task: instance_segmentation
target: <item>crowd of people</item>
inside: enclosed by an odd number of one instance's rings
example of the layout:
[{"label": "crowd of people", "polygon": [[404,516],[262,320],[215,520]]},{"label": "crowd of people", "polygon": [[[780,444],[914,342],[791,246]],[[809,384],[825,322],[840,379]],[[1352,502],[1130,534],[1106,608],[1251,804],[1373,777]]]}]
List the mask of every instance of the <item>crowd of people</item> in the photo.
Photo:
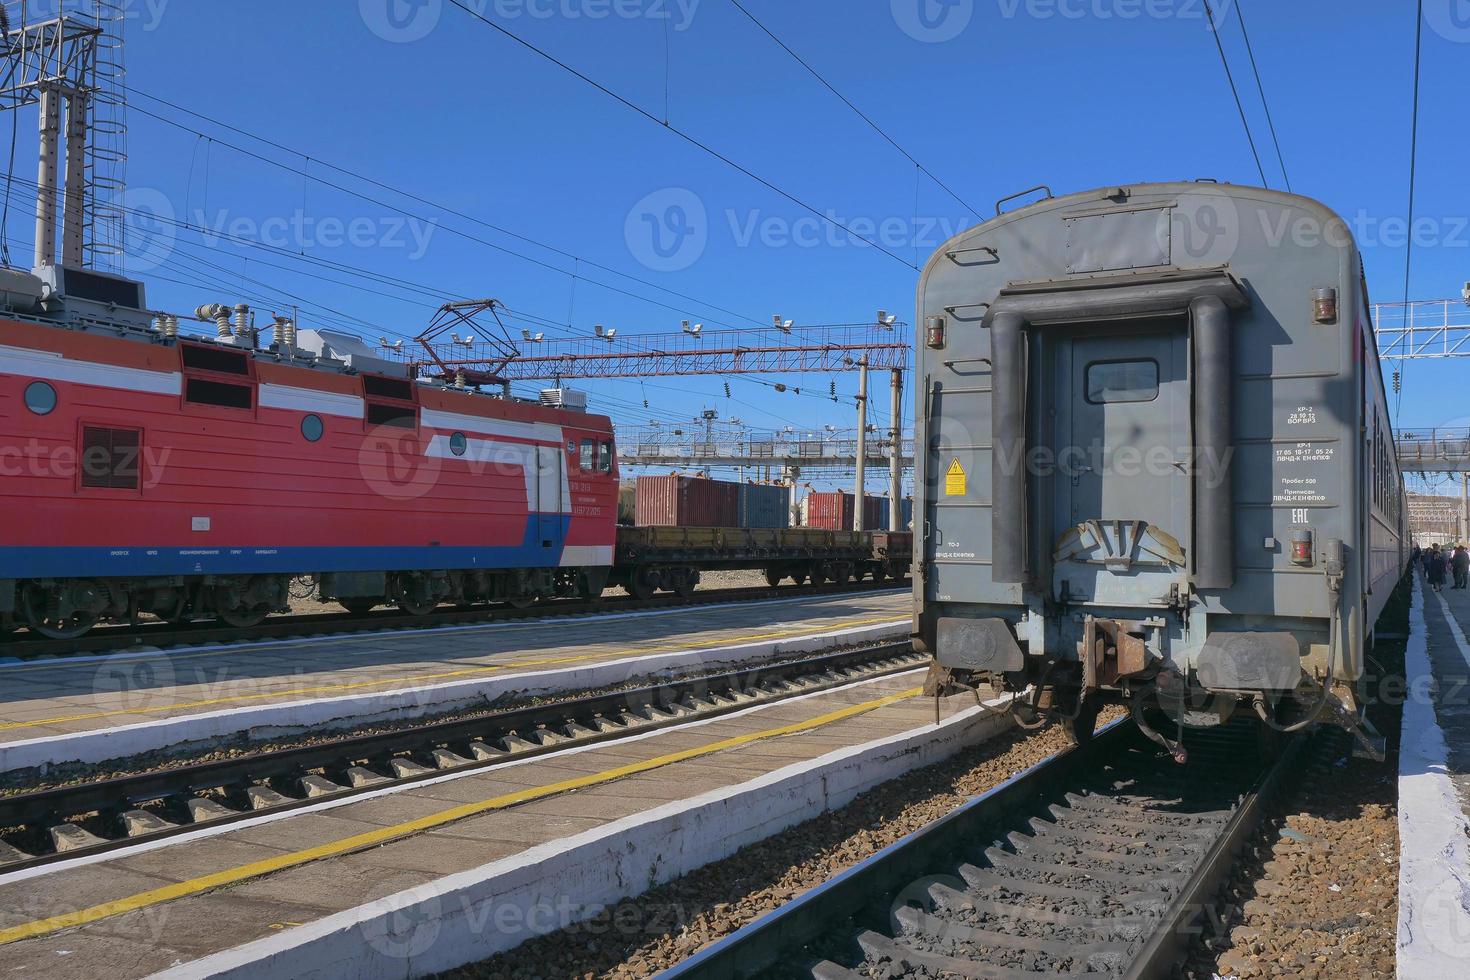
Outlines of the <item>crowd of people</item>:
[{"label": "crowd of people", "polygon": [[1470,581],[1470,552],[1464,543],[1457,544],[1452,548],[1435,543],[1423,550],[1416,544],[1412,547],[1412,560],[1421,563],[1428,583],[1437,592],[1441,591],[1448,576],[1453,580],[1453,589],[1465,589]]}]

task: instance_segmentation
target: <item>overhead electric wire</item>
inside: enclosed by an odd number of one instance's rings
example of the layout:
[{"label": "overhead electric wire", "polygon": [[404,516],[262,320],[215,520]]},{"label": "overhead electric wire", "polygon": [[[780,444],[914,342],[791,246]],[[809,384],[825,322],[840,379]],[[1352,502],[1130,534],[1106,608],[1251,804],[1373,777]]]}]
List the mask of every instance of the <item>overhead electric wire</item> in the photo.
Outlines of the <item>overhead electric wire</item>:
[{"label": "overhead electric wire", "polygon": [[[358,171],[344,167],[193,109],[129,86],[129,92],[186,114],[328,169],[411,200],[569,259],[696,304],[742,319],[760,320],[722,307],[708,301],[596,262],[541,240],[517,232],[436,201],[397,187]],[[305,168],[300,170],[241,149],[239,151],[309,180],[361,197],[361,195],[312,176]],[[139,111],[208,140],[213,138],[181,123],[144,110]],[[555,270],[567,275],[576,275],[565,270]],[[379,203],[375,199],[361,198],[372,203]],[[232,149],[238,149],[231,144],[221,143]]]},{"label": "overhead electric wire", "polygon": [[[1411,119],[1410,156],[1407,223],[1409,230],[1406,243],[1403,284],[1403,306],[1408,310],[1414,238],[1413,231],[1416,199],[1417,167],[1417,137],[1419,121],[1420,91],[1422,68],[1422,40],[1424,16],[1423,9],[1423,0],[1418,0],[1416,12],[1416,25]],[[1401,374],[1399,389],[1395,397],[1395,415],[1399,413],[1402,397],[1403,379]]]},{"label": "overhead electric wire", "polygon": [[1243,16],[1242,0],[1234,0],[1235,11],[1257,86],[1278,161],[1287,191],[1291,192],[1292,188],[1271,112],[1249,36]]},{"label": "overhead electric wire", "polygon": [[[205,138],[214,143],[256,160],[409,218],[432,223],[434,227],[471,242],[522,260],[559,275],[573,277],[575,273],[506,246],[443,223],[439,219],[414,212],[312,173],[306,169],[294,167],[239,145],[211,136],[183,123],[140,106],[132,106],[134,110],[163,123]],[[746,321],[759,322],[760,318],[739,313],[596,263],[450,208],[344,169],[217,121],[197,112],[182,110],[292,154],[427,205],[560,255],[685,300],[708,310],[714,310]],[[685,315],[704,316],[689,309],[668,303],[583,275],[575,275],[579,279],[627,297]],[[171,103],[138,91],[144,97],[175,107]]]},{"label": "overhead electric wire", "polygon": [[962,198],[942,180],[919,161],[871,118],[755,16],[738,0],[730,0],[731,4],[859,117],[931,180],[978,219],[980,212]]},{"label": "overhead electric wire", "polygon": [[487,17],[461,0],[449,0],[450,3],[492,29],[567,72],[632,111],[680,138],[825,222],[883,253],[908,268],[918,271],[918,266],[870,238],[859,234],[849,226],[761,176],[671,123],[666,122],[653,113]]},{"label": "overhead electric wire", "polygon": [[1270,186],[1256,145],[1240,95],[1233,77],[1209,0],[1204,0],[1204,5],[1212,32],[1232,95],[1235,101],[1245,133],[1259,173],[1262,185],[1266,187]]}]

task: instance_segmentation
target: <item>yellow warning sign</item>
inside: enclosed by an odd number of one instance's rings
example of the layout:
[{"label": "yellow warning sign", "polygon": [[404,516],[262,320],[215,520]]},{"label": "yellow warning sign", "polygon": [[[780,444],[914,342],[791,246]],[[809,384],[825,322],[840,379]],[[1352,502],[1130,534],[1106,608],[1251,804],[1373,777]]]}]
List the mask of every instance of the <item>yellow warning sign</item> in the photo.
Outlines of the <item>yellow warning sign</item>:
[{"label": "yellow warning sign", "polygon": [[967,492],[967,475],[959,459],[955,458],[951,463],[946,473],[945,480],[945,495],[950,496],[965,496]]}]

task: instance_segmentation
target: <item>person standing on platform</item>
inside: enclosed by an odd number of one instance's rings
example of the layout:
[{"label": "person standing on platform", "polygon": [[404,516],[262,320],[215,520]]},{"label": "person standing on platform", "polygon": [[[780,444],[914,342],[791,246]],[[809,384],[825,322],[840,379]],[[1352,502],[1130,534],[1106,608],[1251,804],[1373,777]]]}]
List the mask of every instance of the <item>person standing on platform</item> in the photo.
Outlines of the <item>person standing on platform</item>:
[{"label": "person standing on platform", "polygon": [[1467,577],[1470,577],[1470,552],[1462,542],[1455,546],[1451,561],[1454,579],[1454,589],[1466,589]]},{"label": "person standing on platform", "polygon": [[1444,555],[1441,551],[1438,544],[1433,544],[1428,554],[1427,565],[1426,569],[1428,582],[1435,592],[1441,592],[1445,577],[1445,566]]}]

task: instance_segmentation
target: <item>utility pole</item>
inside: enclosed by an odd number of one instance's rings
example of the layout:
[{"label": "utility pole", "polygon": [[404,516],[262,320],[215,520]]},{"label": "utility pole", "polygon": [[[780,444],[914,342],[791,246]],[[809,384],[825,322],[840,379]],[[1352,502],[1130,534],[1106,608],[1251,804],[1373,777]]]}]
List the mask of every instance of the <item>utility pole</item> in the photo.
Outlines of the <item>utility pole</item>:
[{"label": "utility pole", "polygon": [[56,261],[57,233],[57,196],[61,150],[60,143],[62,95],[54,86],[42,86],[39,95],[39,148],[38,185],[35,240],[35,268],[54,265]]},{"label": "utility pole", "polygon": [[904,530],[902,526],[902,490],[900,461],[901,455],[901,408],[902,374],[900,369],[895,368],[891,372],[891,414],[889,474],[890,478],[890,531],[897,532]]},{"label": "utility pole", "polygon": [[857,396],[858,420],[857,425],[855,495],[853,530],[858,531],[865,530],[864,517],[866,495],[865,491],[866,429],[869,359],[865,353],[859,360],[859,388]]},{"label": "utility pole", "polygon": [[88,109],[86,95],[74,91],[67,98],[65,131],[66,149],[61,261],[64,266],[79,268],[84,264],[84,227],[87,209],[86,153],[88,141]]},{"label": "utility pole", "polygon": [[1460,534],[1456,540],[1465,540],[1470,537],[1470,472],[1462,472],[1462,488],[1460,522]]}]

